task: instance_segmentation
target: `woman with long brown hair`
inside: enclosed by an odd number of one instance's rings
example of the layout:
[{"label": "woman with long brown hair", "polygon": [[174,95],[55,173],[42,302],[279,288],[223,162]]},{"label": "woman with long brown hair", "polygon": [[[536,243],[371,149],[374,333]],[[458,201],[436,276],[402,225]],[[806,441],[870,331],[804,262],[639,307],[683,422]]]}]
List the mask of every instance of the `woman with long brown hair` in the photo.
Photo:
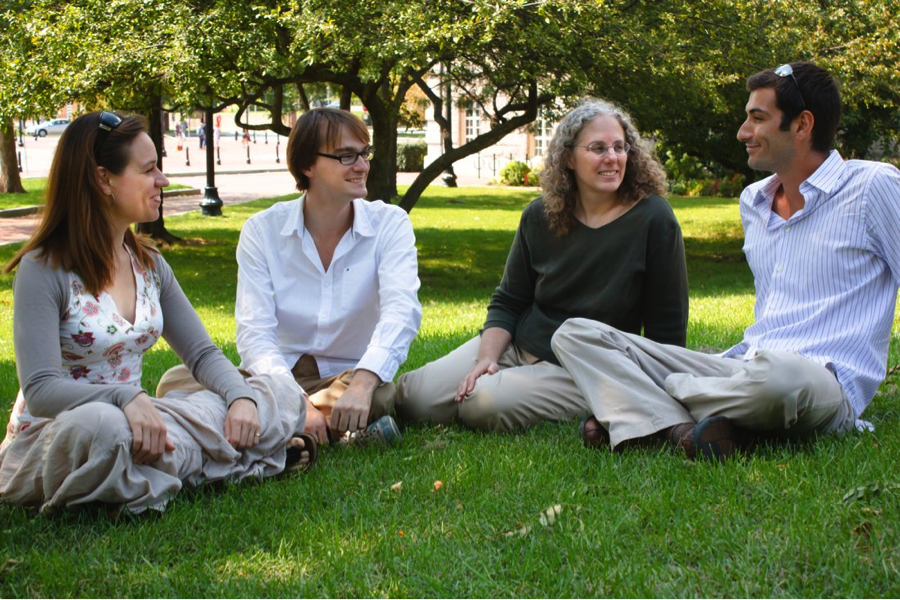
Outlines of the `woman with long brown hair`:
[{"label": "woman with long brown hair", "polygon": [[568,373],[559,365],[550,345],[554,333],[569,317],[591,318],[662,343],[685,346],[688,308],[687,279],[681,230],[669,204],[659,195],[665,192],[664,172],[626,113],[607,101],[587,99],[562,118],[551,141],[541,178],[544,194],[525,208],[508,257],[503,277],[491,300],[482,334],[444,357],[399,378],[397,411],[406,421],[459,422],[470,427],[497,431],[523,428],[544,420],[554,421],[588,417],[593,411]]},{"label": "woman with long brown hair", "polygon": [[[264,376],[246,380],[213,344],[167,264],[149,241],[133,233],[131,224],[156,220],[167,179],[157,168],[157,154],[143,118],[96,111],[77,118],[61,137],[51,168],[43,219],[34,235],[6,267],[5,272],[16,270],[14,289],[14,342],[21,392],[0,457],[0,501],[54,508],[97,502],[120,504],[133,512],[162,507],[181,487],[224,478],[264,477],[282,472],[288,462],[304,468],[316,458],[312,439],[302,434],[306,411],[299,388],[290,377]],[[151,398],[141,387],[142,357],[162,336],[206,389],[192,394],[174,392],[163,398]]]}]

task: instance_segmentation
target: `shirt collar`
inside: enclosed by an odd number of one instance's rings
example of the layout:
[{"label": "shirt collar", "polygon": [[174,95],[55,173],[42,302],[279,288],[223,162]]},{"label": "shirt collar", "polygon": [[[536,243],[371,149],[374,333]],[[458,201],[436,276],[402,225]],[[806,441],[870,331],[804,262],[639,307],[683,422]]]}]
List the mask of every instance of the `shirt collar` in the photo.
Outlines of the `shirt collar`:
[{"label": "shirt collar", "polygon": [[[807,198],[808,203],[805,208],[807,212],[811,205],[817,203],[819,197],[828,198],[834,190],[838,189],[845,176],[846,164],[837,150],[832,150],[824,162],[818,167],[815,172],[800,185],[801,190]],[[781,184],[780,178],[776,174],[767,179],[757,188],[755,196],[751,199],[751,203],[755,208],[767,209],[771,207],[775,193]],[[810,193],[809,186],[824,193],[822,194]]]},{"label": "shirt collar", "polygon": [[295,233],[302,233],[304,230],[304,224],[303,207],[305,203],[306,195],[304,192],[297,200],[293,202],[286,216],[284,225],[280,232],[281,236],[289,236]]},{"label": "shirt collar", "polygon": [[832,150],[827,158],[817,169],[803,184],[812,186],[828,195],[838,188],[843,180],[845,175],[846,166],[844,161],[837,150]]},{"label": "shirt collar", "polygon": [[[365,200],[358,198],[353,201],[354,218],[350,233],[354,236],[370,237],[375,235],[375,230],[367,210],[370,204]],[[295,233],[303,233],[305,226],[303,208],[305,204],[306,194],[304,193],[299,199],[294,202],[285,218],[285,224],[279,234],[285,236],[289,236]]]}]

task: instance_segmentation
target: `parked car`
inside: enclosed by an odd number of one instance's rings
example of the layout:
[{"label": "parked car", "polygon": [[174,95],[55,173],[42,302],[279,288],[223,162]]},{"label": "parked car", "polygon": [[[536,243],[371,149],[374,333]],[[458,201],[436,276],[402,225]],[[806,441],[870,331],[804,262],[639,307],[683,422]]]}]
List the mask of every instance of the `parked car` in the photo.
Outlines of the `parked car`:
[{"label": "parked car", "polygon": [[60,134],[66,129],[69,124],[69,119],[59,118],[44,121],[30,127],[26,131],[27,133],[36,137],[44,137],[50,134]]}]

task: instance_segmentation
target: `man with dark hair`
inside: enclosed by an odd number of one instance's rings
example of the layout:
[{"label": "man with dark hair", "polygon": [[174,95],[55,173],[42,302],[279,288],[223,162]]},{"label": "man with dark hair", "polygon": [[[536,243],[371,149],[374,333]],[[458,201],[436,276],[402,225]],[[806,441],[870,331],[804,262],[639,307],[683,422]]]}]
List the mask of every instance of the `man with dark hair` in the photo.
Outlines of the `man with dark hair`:
[{"label": "man with dark hair", "polygon": [[[291,373],[308,395],[306,431],[323,444],[341,434],[367,430],[366,438],[395,443],[401,436],[391,416],[394,399],[393,378],[406,356],[420,325],[422,311],[416,295],[419,287],[414,233],[406,212],[381,201],[365,201],[370,152],[369,133],[363,123],[349,112],[331,108],[315,108],[299,118],[290,135],[285,158],[302,197],[277,204],[249,218],[242,229],[237,251],[238,281],[236,305],[237,343],[242,369],[252,375],[274,372]],[[169,371],[159,386],[184,390],[186,373]]]},{"label": "man with dark hair", "polygon": [[884,377],[900,276],[900,172],[889,164],[855,160],[846,161],[832,148],[842,108],[837,83],[830,74],[812,63],[793,63],[752,75],[746,83],[750,96],[738,138],[746,147],[750,167],[775,174],[745,188],[739,206],[745,234],[744,251],[754,277],[756,290],[755,321],[745,331],[743,340],[719,356],[654,343],[583,318],[566,322],[553,338],[553,351],[591,403],[595,416],[582,423],[582,437],[588,445],[619,447],[625,442],[658,434],[692,457],[725,458],[752,436],[790,438],[819,433],[839,433],[863,424],[858,421]]}]

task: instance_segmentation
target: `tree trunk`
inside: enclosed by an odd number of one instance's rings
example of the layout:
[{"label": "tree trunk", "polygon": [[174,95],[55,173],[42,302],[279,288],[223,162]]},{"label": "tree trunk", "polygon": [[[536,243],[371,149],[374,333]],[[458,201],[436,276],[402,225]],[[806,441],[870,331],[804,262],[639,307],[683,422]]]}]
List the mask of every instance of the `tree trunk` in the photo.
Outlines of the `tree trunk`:
[{"label": "tree trunk", "polygon": [[0,122],[0,193],[25,193],[21,180],[18,168],[18,159],[16,153],[16,138],[14,129],[12,119],[5,119]]},{"label": "tree trunk", "polygon": [[388,204],[398,195],[396,182],[397,166],[397,130],[399,119],[381,103],[374,102],[368,107],[373,129],[373,157],[367,181],[368,195],[369,200],[382,200]]},{"label": "tree trunk", "polygon": [[[137,224],[135,230],[139,233],[148,235],[155,240],[170,245],[183,240],[170,233],[166,228],[164,222],[164,192],[161,196],[161,202],[159,208],[159,216],[156,221]],[[152,108],[149,116],[150,136],[156,147],[158,158],[158,169],[163,170],[163,139],[162,116],[161,99],[157,94],[152,103]]]},{"label": "tree trunk", "polygon": [[441,173],[455,162],[467,156],[474,154],[495,144],[508,134],[533,122],[537,117],[539,107],[552,101],[555,97],[551,95],[540,96],[537,91],[537,86],[535,82],[530,82],[528,100],[516,106],[510,105],[506,107],[508,111],[514,114],[521,113],[493,125],[492,129],[479,135],[474,139],[454,149],[447,150],[445,145],[445,152],[421,172],[412,183],[398,205],[409,213],[411,211],[426,188]]}]

